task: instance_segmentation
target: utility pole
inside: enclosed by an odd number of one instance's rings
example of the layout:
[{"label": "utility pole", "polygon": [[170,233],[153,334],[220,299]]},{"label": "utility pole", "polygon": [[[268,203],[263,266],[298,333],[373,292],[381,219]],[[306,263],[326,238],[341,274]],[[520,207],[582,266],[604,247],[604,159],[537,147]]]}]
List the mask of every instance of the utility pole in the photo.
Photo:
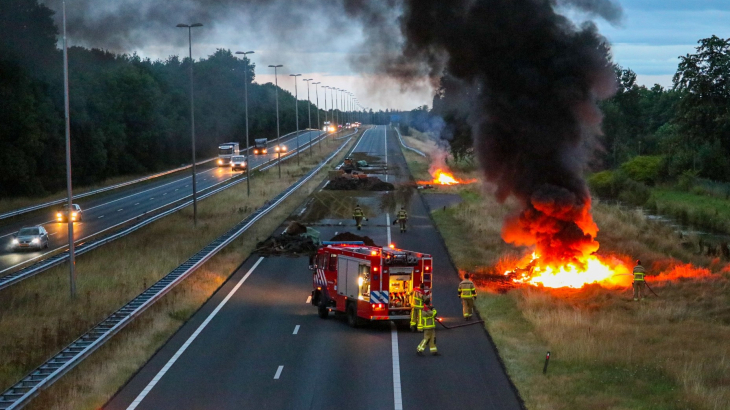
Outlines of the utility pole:
[{"label": "utility pole", "polygon": [[299,133],[298,112],[298,100],[297,81],[297,77],[302,75],[300,74],[290,74],[290,76],[294,77],[295,85],[295,110],[296,130],[297,152],[296,151],[297,165],[301,164],[300,163],[299,151],[300,149]]},{"label": "utility pole", "polygon": [[179,24],[175,27],[182,28],[188,28],[189,34],[189,51],[190,67],[189,71],[190,83],[190,99],[191,121],[192,160],[192,178],[193,200],[194,223],[194,227],[197,227],[197,200],[196,177],[196,158],[194,112],[194,97],[193,74],[192,44],[191,33],[192,28],[197,27],[202,27],[202,23],[196,23],[191,25],[185,24]]},{"label": "utility pole", "polygon": [[243,52],[239,51],[235,53],[244,56],[244,76],[245,98],[245,112],[246,134],[246,172],[247,192],[247,196],[250,196],[250,143],[249,132],[248,109],[247,77],[248,61],[249,61],[246,55],[255,53],[253,51]]},{"label": "utility pole", "polygon": [[68,69],[67,39],[65,1],[62,2],[63,25],[63,53],[64,75],[64,98],[65,120],[66,168],[67,190],[67,219],[68,231],[70,279],[70,294],[71,298],[75,298],[76,294],[74,233],[73,221],[71,216],[73,211],[72,178],[71,167],[70,122],[69,92]]},{"label": "utility pole", "polygon": [[281,165],[280,158],[281,154],[280,139],[280,129],[279,116],[278,93],[278,82],[277,69],[283,67],[283,65],[269,65],[268,67],[275,69],[275,84],[276,106],[277,128],[277,145],[275,150],[279,156],[277,161],[279,178],[281,178]]},{"label": "utility pole", "polygon": [[312,153],[313,150],[311,136],[312,132],[311,131],[312,128],[311,123],[311,109],[310,88],[310,82],[314,80],[310,78],[311,79],[303,79],[303,81],[307,82],[307,87],[308,105],[307,103],[308,109],[308,118],[309,130],[310,130],[308,134],[309,136],[309,146],[310,158],[313,154]]},{"label": "utility pole", "polygon": [[[316,85],[315,86],[316,102],[317,116],[317,120],[318,130],[322,131],[321,130],[320,115],[319,110],[320,112],[318,97],[318,86],[321,82],[313,82],[312,84]],[[320,142],[320,153],[322,150],[322,145]]]}]

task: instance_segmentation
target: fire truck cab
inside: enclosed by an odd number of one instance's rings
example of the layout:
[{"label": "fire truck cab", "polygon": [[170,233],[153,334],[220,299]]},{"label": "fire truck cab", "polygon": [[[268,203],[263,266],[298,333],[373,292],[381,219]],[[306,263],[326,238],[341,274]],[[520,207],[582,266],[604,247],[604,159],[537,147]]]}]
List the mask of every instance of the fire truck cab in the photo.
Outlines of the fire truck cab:
[{"label": "fire truck cab", "polygon": [[312,261],[313,279],[313,287],[311,303],[318,308],[318,315],[322,318],[327,318],[330,311],[346,314],[348,323],[354,327],[369,321],[392,320],[409,320],[412,307],[410,294],[423,282],[427,293],[430,293],[432,278],[432,255],[399,249],[368,246],[361,242],[323,242]]}]

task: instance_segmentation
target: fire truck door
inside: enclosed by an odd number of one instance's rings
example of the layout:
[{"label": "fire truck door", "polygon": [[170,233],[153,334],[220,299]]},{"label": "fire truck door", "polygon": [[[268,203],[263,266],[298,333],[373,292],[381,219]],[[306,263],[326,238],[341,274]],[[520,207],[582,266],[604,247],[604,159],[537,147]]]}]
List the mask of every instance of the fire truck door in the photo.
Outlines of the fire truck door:
[{"label": "fire truck door", "polygon": [[[340,256],[338,259],[338,283],[337,290],[338,294],[343,295],[349,298],[359,298],[361,294],[361,286],[363,285],[359,279],[367,280],[369,282],[369,262],[367,262],[344,256]],[[362,277],[366,274],[368,277]]]}]

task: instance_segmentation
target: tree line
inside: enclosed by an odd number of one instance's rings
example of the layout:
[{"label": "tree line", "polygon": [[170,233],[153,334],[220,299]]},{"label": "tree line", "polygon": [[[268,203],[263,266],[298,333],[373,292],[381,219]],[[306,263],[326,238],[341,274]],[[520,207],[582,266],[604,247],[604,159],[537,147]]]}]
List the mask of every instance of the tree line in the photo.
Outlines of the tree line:
[{"label": "tree line", "polygon": [[[189,90],[190,59],[173,56],[163,61],[144,59],[135,54],[116,54],[103,50],[69,47],[69,69],[71,136],[73,180],[75,184],[89,184],[120,175],[147,173],[191,163]],[[3,0],[0,4],[0,84],[0,192],[4,197],[41,195],[60,190],[65,186],[65,146],[62,51],[57,48],[59,32],[53,21],[53,11],[34,0]],[[248,83],[250,138],[276,138],[275,85],[254,83],[256,66],[247,59],[239,59],[230,50],[218,49],[214,54],[193,62],[197,158],[208,158],[216,155],[219,142],[238,141],[245,147],[244,76]],[[286,90],[278,89],[281,135],[296,130],[294,95]],[[307,114],[306,84],[300,81],[299,129],[309,126]],[[311,104],[312,126],[317,127],[317,108]],[[310,93],[314,102],[315,90],[311,86]],[[320,106],[324,104],[324,95],[320,93]],[[320,118],[323,122],[326,114],[321,109]],[[292,81],[288,76],[281,81]]]}]

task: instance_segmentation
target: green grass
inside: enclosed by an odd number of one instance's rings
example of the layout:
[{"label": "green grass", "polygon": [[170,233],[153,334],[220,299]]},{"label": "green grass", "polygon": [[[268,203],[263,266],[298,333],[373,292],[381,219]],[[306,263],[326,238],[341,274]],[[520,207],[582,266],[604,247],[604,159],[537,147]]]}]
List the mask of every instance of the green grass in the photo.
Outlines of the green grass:
[{"label": "green grass", "polygon": [[698,195],[694,193],[671,189],[657,188],[652,190],[652,196],[649,202],[650,207],[654,209],[660,214],[667,215],[677,219],[681,224],[693,225],[701,228],[730,233],[730,201],[708,195]]}]

